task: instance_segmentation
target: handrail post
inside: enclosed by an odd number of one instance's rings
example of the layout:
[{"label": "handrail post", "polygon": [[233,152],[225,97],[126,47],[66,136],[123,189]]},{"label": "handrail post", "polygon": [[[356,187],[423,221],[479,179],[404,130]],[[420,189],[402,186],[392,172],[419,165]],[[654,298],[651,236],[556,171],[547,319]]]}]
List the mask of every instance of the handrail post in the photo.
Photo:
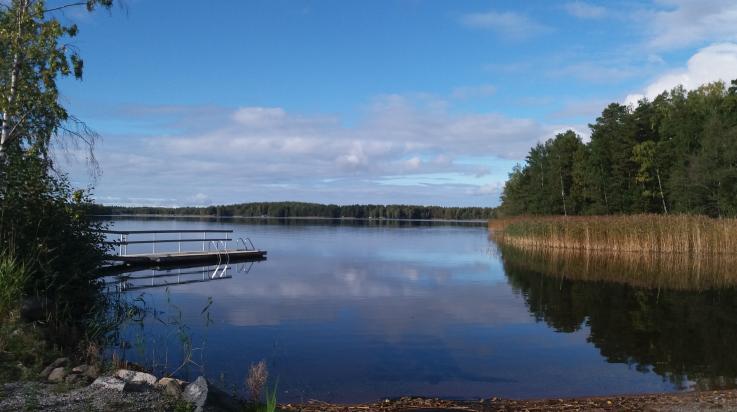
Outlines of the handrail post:
[{"label": "handrail post", "polygon": [[178,243],[178,252],[181,253],[181,244],[182,234],[183,233],[179,232],[178,237],[179,242]]},{"label": "handrail post", "polygon": [[153,233],[152,251],[153,254],[155,254],[156,237],[156,233]]},{"label": "handrail post", "polygon": [[204,253],[205,249],[206,237],[206,232],[202,231],[203,235],[202,250]]}]

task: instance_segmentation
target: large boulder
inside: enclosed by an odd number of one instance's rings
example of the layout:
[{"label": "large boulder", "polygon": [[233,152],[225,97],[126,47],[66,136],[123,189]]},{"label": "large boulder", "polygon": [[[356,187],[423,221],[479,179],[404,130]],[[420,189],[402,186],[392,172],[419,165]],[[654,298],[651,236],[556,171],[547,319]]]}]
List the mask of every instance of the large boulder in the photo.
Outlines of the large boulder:
[{"label": "large boulder", "polygon": [[127,382],[124,381],[114,376],[103,376],[96,379],[91,385],[93,387],[97,387],[105,389],[114,390],[119,392],[123,392],[126,388]]},{"label": "large boulder", "polygon": [[195,406],[197,412],[202,411],[208,399],[209,386],[206,380],[203,376],[199,376],[197,379],[186,386],[182,395],[182,399],[191,403]]},{"label": "large boulder", "polygon": [[39,378],[43,379],[47,379],[53,370],[60,367],[64,367],[69,366],[70,360],[65,357],[63,358],[58,358],[50,364],[39,373]]},{"label": "large boulder", "polygon": [[156,376],[144,372],[140,372],[124,369],[120,369],[116,372],[115,376],[124,381],[134,384],[146,384],[152,386],[156,384],[157,380]]},{"label": "large boulder", "polygon": [[48,381],[52,383],[59,383],[63,381],[64,379],[68,374],[68,373],[64,367],[59,367],[54,369],[53,369],[48,376]]},{"label": "large boulder", "polygon": [[186,386],[181,398],[193,404],[196,412],[202,412],[206,406],[213,406],[224,411],[238,411],[242,410],[242,406],[231,396],[209,383],[204,377],[200,376],[194,381]]}]

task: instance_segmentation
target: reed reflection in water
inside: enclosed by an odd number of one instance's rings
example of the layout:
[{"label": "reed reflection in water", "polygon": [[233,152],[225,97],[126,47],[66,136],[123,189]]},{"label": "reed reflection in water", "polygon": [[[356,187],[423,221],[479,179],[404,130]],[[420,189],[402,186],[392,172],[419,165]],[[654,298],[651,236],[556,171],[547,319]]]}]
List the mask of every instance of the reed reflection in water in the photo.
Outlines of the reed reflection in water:
[{"label": "reed reflection in water", "polygon": [[605,251],[542,247],[519,244],[508,238],[495,239],[491,234],[491,239],[497,243],[507,256],[514,256],[515,261],[524,264],[529,268],[553,276],[564,277],[569,279],[623,283],[643,288],[656,288],[686,290],[700,290],[733,287],[737,286],[737,255],[731,254],[656,253],[646,252],[611,252]]}]

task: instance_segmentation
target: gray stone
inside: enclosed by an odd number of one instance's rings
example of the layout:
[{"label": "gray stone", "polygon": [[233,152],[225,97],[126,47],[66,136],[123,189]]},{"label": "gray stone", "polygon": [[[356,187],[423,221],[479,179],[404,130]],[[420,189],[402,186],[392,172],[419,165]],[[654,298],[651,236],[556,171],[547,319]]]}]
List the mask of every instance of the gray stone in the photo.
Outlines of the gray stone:
[{"label": "gray stone", "polygon": [[183,399],[193,404],[197,410],[202,410],[207,402],[209,388],[206,380],[203,376],[199,376],[195,381],[187,385],[182,395]]},{"label": "gray stone", "polygon": [[103,376],[96,379],[90,386],[96,387],[100,387],[106,389],[114,390],[119,392],[123,392],[126,388],[127,383],[125,381],[121,380],[116,377],[112,376]]},{"label": "gray stone", "polygon": [[128,370],[126,369],[119,369],[115,375],[122,380],[134,384],[144,384],[152,386],[156,384],[157,378],[153,375],[147,373]]},{"label": "gray stone", "polygon": [[72,370],[72,373],[79,374],[84,374],[87,370],[89,368],[88,365],[85,364],[74,367]]},{"label": "gray stone", "polygon": [[65,366],[69,366],[69,358],[58,358],[46,367],[38,376],[42,379],[47,379],[49,375],[54,369]]},{"label": "gray stone", "polygon": [[68,374],[64,367],[58,367],[54,369],[53,369],[49,375],[48,377],[48,381],[52,383],[59,383],[63,381],[64,379]]}]

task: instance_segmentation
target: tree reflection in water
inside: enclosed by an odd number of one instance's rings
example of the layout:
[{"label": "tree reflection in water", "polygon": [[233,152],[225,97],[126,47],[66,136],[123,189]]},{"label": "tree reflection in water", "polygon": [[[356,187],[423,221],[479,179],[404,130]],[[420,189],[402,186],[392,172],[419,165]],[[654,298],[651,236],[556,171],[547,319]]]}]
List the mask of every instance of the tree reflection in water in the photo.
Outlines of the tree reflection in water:
[{"label": "tree reflection in water", "polygon": [[[500,245],[498,249],[510,284],[524,299],[530,311],[538,321],[543,321],[559,332],[573,332],[585,327],[590,328],[589,340],[610,363],[627,363],[641,372],[654,372],[682,388],[694,386],[700,389],[737,387],[737,290],[732,282],[726,282],[722,272],[711,272],[701,265],[701,273],[687,273],[685,278],[675,279],[689,265],[676,270],[682,257],[662,256],[660,263],[650,257],[647,265],[640,259],[617,259],[611,256],[526,250]],[[723,271],[730,265],[726,262],[713,266]]]}]

